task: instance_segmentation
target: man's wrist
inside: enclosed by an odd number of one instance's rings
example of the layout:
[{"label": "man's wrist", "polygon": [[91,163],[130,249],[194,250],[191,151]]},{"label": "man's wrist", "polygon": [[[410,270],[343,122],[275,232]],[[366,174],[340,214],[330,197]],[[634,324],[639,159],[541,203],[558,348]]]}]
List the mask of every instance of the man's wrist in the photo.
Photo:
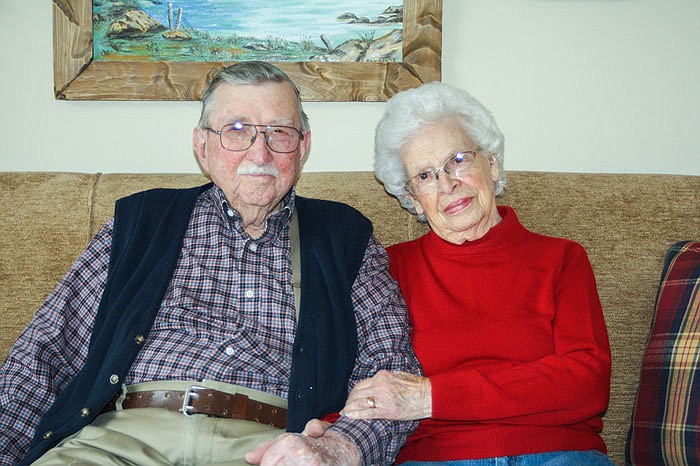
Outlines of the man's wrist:
[{"label": "man's wrist", "polygon": [[337,466],[360,466],[362,463],[362,456],[359,448],[352,438],[351,438],[339,430],[334,430],[332,426],[331,426],[322,438],[322,445],[328,445],[333,450],[333,454],[338,460]]}]

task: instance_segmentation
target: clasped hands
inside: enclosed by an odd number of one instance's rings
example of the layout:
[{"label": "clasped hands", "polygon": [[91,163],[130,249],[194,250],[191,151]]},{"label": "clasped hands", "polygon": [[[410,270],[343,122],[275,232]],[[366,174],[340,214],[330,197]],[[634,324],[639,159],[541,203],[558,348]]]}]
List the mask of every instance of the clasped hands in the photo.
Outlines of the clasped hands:
[{"label": "clasped hands", "polygon": [[246,461],[251,464],[265,466],[297,466],[301,465],[318,466],[359,466],[361,463],[359,450],[355,444],[342,434],[326,429],[331,424],[315,419],[308,422],[302,434],[286,433],[281,435],[275,439],[263,442],[245,456]]},{"label": "clasped hands", "polygon": [[[357,383],[350,393],[345,405],[340,414],[353,419],[375,419],[414,420],[430,417],[432,413],[432,404],[430,379],[413,374],[381,370],[372,377]],[[246,455],[246,462],[263,466],[307,465],[318,466],[355,466],[360,464],[360,454],[356,445],[343,435],[328,429],[330,423],[315,419],[308,422],[301,434],[285,433],[276,439],[264,442]]]}]

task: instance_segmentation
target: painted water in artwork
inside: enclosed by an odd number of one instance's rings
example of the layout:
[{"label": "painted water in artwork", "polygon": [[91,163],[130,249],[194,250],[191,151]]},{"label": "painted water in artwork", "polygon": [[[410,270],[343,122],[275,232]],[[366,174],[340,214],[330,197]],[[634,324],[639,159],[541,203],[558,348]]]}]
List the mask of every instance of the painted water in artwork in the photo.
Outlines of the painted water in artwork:
[{"label": "painted water in artwork", "polygon": [[356,0],[345,0],[341,2],[330,0],[259,0],[255,1],[201,0],[93,0],[93,33],[94,61],[237,61],[258,60],[278,62],[319,61],[364,62],[398,62],[402,61],[403,2]]}]

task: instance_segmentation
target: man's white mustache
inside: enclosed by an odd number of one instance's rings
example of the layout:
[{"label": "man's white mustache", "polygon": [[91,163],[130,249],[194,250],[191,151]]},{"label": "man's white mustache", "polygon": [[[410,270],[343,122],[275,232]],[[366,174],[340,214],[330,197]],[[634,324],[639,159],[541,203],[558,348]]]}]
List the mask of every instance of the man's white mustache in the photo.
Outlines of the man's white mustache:
[{"label": "man's white mustache", "polygon": [[279,177],[279,171],[273,164],[268,164],[260,166],[253,164],[248,164],[244,165],[240,165],[237,169],[237,175],[267,175],[275,177]]}]

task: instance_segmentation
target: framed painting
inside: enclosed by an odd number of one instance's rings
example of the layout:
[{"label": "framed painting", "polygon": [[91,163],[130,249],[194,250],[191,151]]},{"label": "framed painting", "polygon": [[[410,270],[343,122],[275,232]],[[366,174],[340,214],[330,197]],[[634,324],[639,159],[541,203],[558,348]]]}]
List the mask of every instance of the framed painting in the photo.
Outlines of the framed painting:
[{"label": "framed painting", "polygon": [[[120,6],[125,17],[136,9],[123,8],[130,1],[94,0],[53,0],[54,94],[58,100],[200,100],[211,74],[221,67],[237,61],[259,59],[273,63],[287,73],[300,87],[303,101],[385,101],[398,91],[441,79],[442,29],[442,0],[406,0],[402,3],[387,1],[387,8],[374,17],[359,17],[350,11],[332,19],[338,24],[329,28],[335,34],[346,24],[365,24],[365,29],[358,29],[357,38],[342,42],[342,38],[318,33],[320,26],[305,25],[319,37],[302,36],[299,40],[288,41],[272,35],[253,41],[243,33],[224,37],[182,26],[190,18],[196,18],[196,11],[178,8],[177,3],[165,0],[133,1],[141,5],[153,4],[163,9],[163,20],[154,22],[156,30],[149,41],[128,40],[119,35],[119,28],[126,28],[120,18],[106,20],[102,9],[112,4]],[[398,52],[392,56],[381,53],[392,33]],[[144,18],[132,18],[140,26]],[[297,2],[301,4],[320,4],[325,2]],[[361,49],[361,53],[353,55],[352,48]],[[207,8],[207,14],[215,10]]]}]

